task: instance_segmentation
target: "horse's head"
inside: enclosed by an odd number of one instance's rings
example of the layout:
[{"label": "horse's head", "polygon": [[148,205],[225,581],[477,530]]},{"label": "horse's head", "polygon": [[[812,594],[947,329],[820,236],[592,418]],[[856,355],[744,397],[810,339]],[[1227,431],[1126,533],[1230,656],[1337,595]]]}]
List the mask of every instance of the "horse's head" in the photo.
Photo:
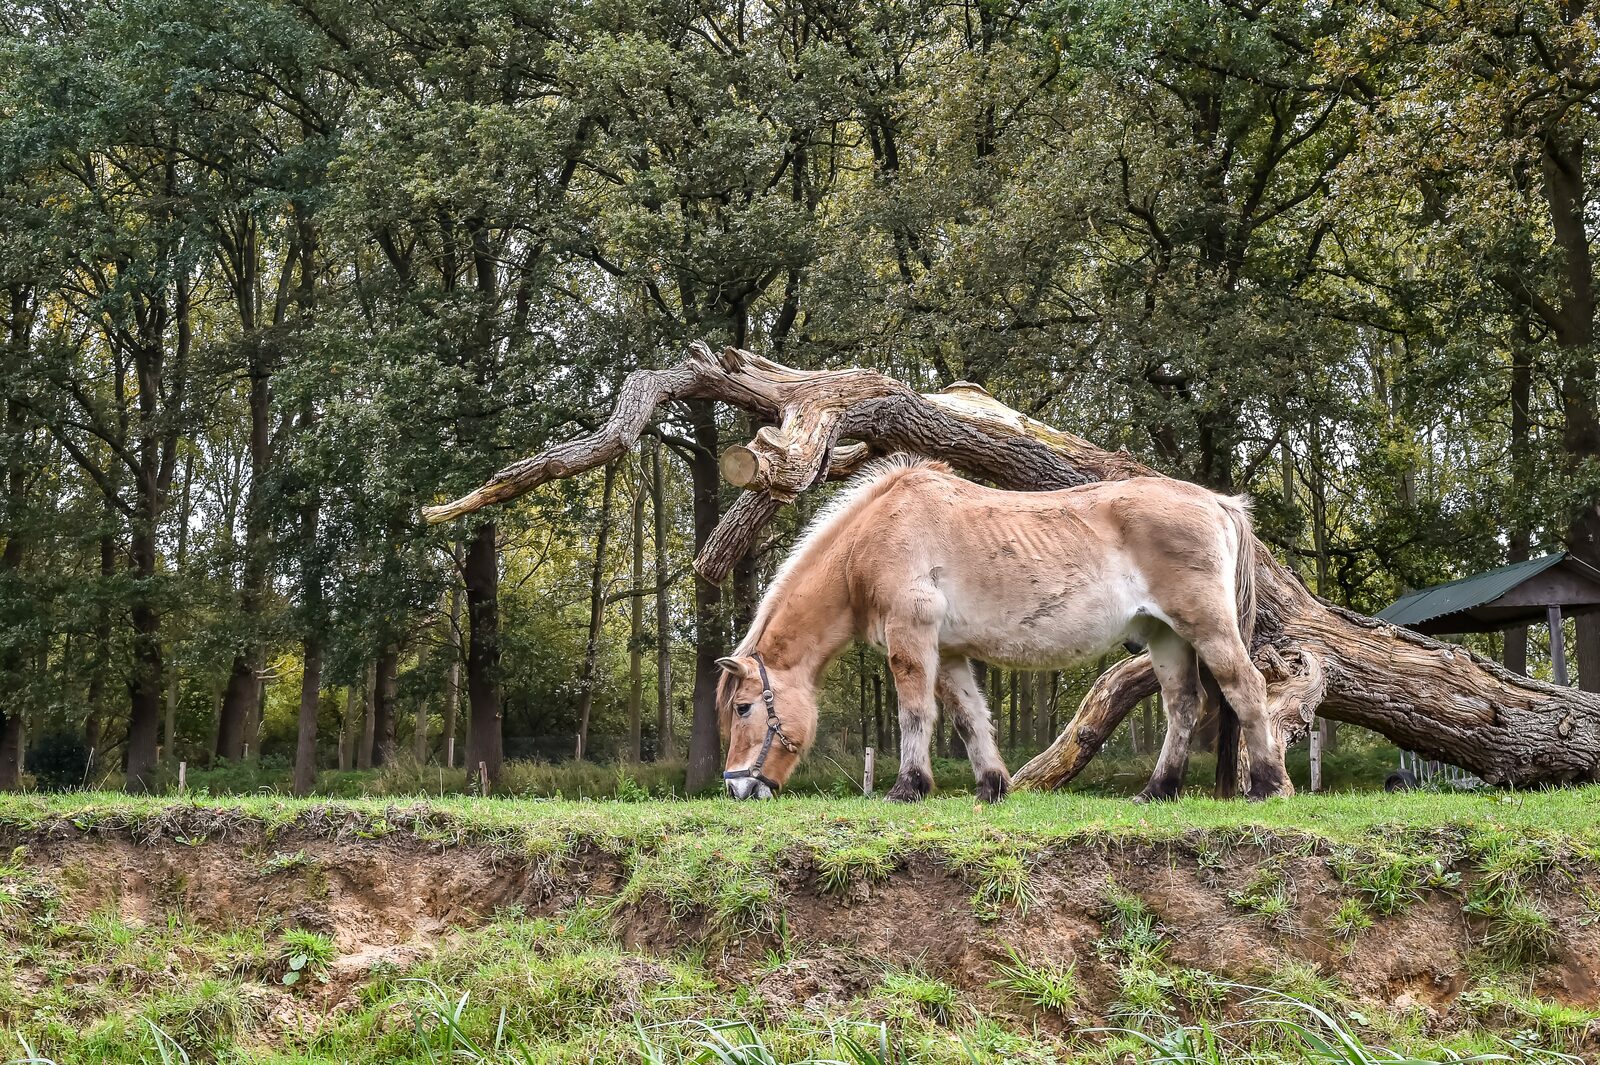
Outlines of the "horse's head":
[{"label": "horse's head", "polygon": [[815,735],[818,713],[815,691],[810,680],[796,671],[773,667],[756,652],[750,655],[718,659],[723,671],[717,696],[724,730],[728,738],[728,754],[724,776],[728,792],[734,799],[772,798],[786,782]]}]

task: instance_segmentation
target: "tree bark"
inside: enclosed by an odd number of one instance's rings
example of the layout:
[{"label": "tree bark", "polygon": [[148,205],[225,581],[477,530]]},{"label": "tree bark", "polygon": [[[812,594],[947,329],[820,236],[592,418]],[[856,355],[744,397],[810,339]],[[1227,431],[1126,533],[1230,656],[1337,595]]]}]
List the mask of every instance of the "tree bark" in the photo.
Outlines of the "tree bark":
[{"label": "tree bark", "polygon": [[356,764],[358,769],[365,770],[373,768],[374,739],[375,735],[377,675],[377,657],[366,661],[363,676],[362,713],[361,732],[358,741]]},{"label": "tree bark", "polygon": [[459,578],[463,557],[461,546],[457,544],[453,550],[455,567],[452,571],[452,581],[446,622],[447,626],[446,641],[450,658],[446,676],[442,721],[441,754],[447,768],[455,768],[455,746],[452,742],[457,734],[461,678],[462,656],[460,626],[462,607],[461,584]]},{"label": "tree bark", "polygon": [[486,521],[477,529],[468,549],[464,571],[469,631],[467,669],[470,718],[466,767],[471,775],[481,763],[486,766],[491,786],[498,783],[503,761],[502,713],[499,690],[498,562],[495,523]]},{"label": "tree bark", "polygon": [[578,712],[579,721],[575,745],[575,759],[580,761],[585,757],[596,682],[596,670],[600,633],[603,620],[604,596],[604,576],[609,534],[610,514],[615,478],[615,464],[607,464],[604,472],[601,507],[590,585],[590,613],[584,657],[580,678]]},{"label": "tree bark", "polygon": [[669,761],[676,756],[672,702],[672,678],[670,612],[670,590],[668,584],[668,530],[665,468],[660,442],[652,437],[647,445],[650,455],[652,471],[654,533],[653,537],[656,617],[655,628],[657,668],[657,733],[656,758]]},{"label": "tree bark", "polygon": [[[727,573],[710,577],[697,571],[695,582],[696,666],[693,690],[693,704],[685,785],[688,795],[698,795],[716,779],[721,746],[716,698],[719,669],[715,662],[725,654],[725,637],[722,630],[720,582]],[[720,504],[717,453],[718,435],[713,404],[702,400],[689,404],[695,448],[690,457],[695,543],[697,552],[704,550],[719,527]],[[738,551],[739,559],[747,553],[747,549]]]},{"label": "tree bark", "polygon": [[300,796],[309,795],[315,787],[317,774],[316,747],[319,706],[322,650],[320,639],[313,634],[305,637],[302,644],[304,662],[299,707],[296,754],[293,778],[293,793]]},{"label": "tree bark", "polygon": [[379,768],[393,760],[396,731],[395,712],[399,650],[397,644],[391,643],[384,647],[377,659],[376,666],[376,681],[374,690],[373,739],[371,765]]},{"label": "tree bark", "polygon": [[643,645],[643,617],[644,597],[641,591],[644,578],[644,504],[647,493],[645,468],[641,462],[632,504],[630,576],[634,593],[631,597],[629,655],[630,681],[628,703],[628,740],[627,759],[633,765],[642,760]]},{"label": "tree bark", "polygon": [[[778,423],[759,430],[736,465],[746,494],[784,503],[846,464],[834,456],[859,462],[859,453],[835,446],[847,437],[873,452],[912,451],[941,458],[976,478],[1018,490],[1047,490],[1103,480],[1158,475],[1124,452],[1110,452],[1009,409],[973,385],[957,384],[937,394],[922,395],[872,370],[802,372],[734,348],[717,355],[696,344],[687,360],[663,371],[638,370],[623,384],[614,413],[599,431],[508,467],[467,497],[424,512],[434,521],[510,499],[546,481],[610,461],[633,444],[659,403],[679,399],[723,401]],[[1374,729],[1404,747],[1463,766],[1489,782],[1522,785],[1593,779],[1600,754],[1600,697],[1519,677],[1470,652],[1322,602],[1258,544],[1256,578],[1258,609],[1252,649],[1268,680],[1269,710],[1283,746],[1306,731],[1314,712]],[[1156,686],[1145,655],[1110,670],[1093,688],[1054,745],[1018,773],[1019,783],[1037,788],[1060,785],[1088,759],[1066,758],[1059,748],[1095,745]],[[695,566],[703,583],[722,579],[751,545],[775,508],[734,506],[702,546]],[[699,654],[716,653],[721,644],[702,642]]]}]

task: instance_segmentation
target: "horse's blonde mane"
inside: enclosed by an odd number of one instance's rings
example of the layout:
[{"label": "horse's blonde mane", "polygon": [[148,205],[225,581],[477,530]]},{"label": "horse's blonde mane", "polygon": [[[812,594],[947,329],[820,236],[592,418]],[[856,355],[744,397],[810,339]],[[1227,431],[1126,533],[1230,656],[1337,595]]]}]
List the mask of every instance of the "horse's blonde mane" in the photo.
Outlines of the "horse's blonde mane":
[{"label": "horse's blonde mane", "polygon": [[754,649],[765,629],[775,604],[801,562],[814,552],[824,549],[831,543],[848,516],[883,493],[904,475],[915,470],[928,469],[947,473],[952,471],[946,463],[903,453],[897,453],[868,464],[818,511],[781,564],[761,600],[748,632],[734,651],[735,655],[747,655]]}]

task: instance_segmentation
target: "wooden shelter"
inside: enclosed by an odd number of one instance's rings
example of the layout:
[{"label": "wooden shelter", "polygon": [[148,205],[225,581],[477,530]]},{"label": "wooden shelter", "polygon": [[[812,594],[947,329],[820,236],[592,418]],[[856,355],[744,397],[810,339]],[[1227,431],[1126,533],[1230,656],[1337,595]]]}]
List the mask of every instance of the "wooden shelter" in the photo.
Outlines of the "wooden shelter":
[{"label": "wooden shelter", "polygon": [[[1429,636],[1507,630],[1544,622],[1550,626],[1553,672],[1557,685],[1569,683],[1564,643],[1559,636],[1564,615],[1600,610],[1600,571],[1566,552],[1558,552],[1416,591],[1400,598],[1375,616],[1381,619]],[[1600,687],[1600,678],[1580,678],[1585,689]]]}]

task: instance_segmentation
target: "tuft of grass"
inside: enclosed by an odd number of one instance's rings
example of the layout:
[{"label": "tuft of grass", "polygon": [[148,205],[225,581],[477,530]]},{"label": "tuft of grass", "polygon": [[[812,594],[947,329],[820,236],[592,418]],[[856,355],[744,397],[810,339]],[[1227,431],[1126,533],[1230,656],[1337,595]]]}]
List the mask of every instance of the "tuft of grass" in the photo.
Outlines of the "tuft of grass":
[{"label": "tuft of grass", "polygon": [[[1372,920],[1365,906],[1359,898],[1347,897],[1342,899],[1330,922],[1331,931],[1337,936],[1348,941],[1353,940],[1372,926]],[[1352,950],[1354,944],[1347,944]]]},{"label": "tuft of grass", "polygon": [[282,934],[279,947],[280,959],[284,969],[279,981],[286,986],[293,986],[305,979],[310,979],[326,984],[329,979],[328,968],[338,954],[331,939],[313,931],[301,929],[287,929]]},{"label": "tuft of grass", "polygon": [[885,973],[878,986],[878,991],[887,997],[910,1005],[917,1014],[941,1025],[949,1025],[954,1019],[958,998],[954,988],[919,971],[903,969],[894,969]]},{"label": "tuft of grass", "polygon": [[1233,904],[1262,918],[1269,928],[1279,931],[1286,930],[1292,918],[1292,904],[1290,900],[1288,882],[1283,870],[1274,864],[1258,868],[1243,888],[1229,893],[1229,899]]},{"label": "tuft of grass", "polygon": [[997,921],[1006,909],[1024,916],[1035,901],[1025,860],[1018,854],[995,854],[983,861],[977,874],[978,884],[970,902],[980,920]]},{"label": "tuft of grass", "polygon": [[1042,1010],[1066,1017],[1070,1015],[1077,1002],[1080,993],[1075,966],[1049,963],[1030,963],[1021,956],[1014,947],[1007,947],[1009,962],[997,965],[1001,977],[989,983],[991,987],[1006,991]]}]

